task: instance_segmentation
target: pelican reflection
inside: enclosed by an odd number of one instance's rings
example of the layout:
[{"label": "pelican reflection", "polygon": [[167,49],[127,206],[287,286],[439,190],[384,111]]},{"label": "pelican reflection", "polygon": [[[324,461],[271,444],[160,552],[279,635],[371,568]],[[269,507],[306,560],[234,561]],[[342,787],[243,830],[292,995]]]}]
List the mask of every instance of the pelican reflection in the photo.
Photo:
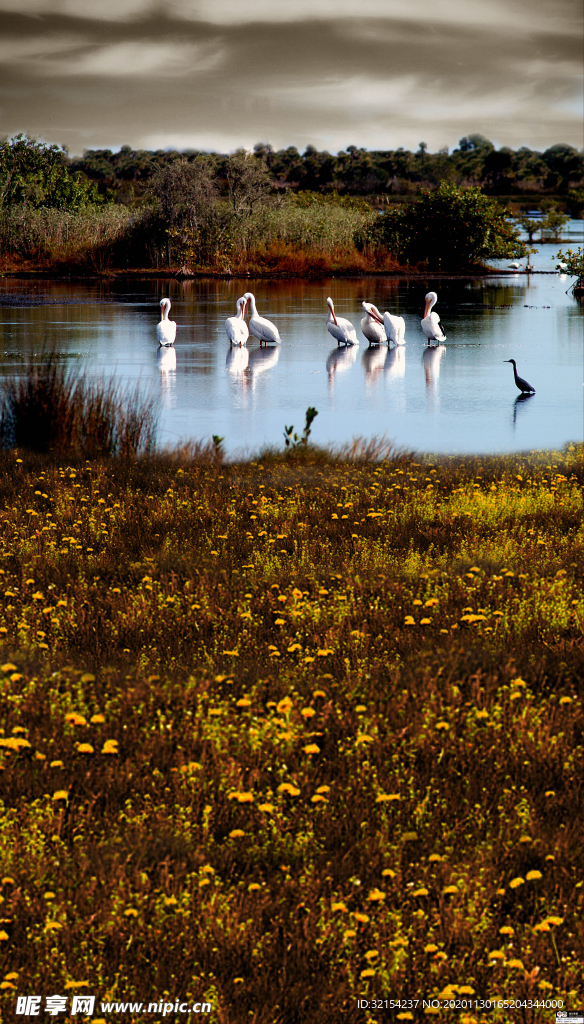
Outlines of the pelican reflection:
[{"label": "pelican reflection", "polygon": [[227,354],[226,363],[226,369],[231,375],[236,376],[243,374],[247,367],[249,362],[249,352],[246,346],[240,345],[230,347]]},{"label": "pelican reflection", "polygon": [[384,369],[386,377],[394,377],[396,378],[403,377],[405,373],[405,347],[400,345],[388,350],[386,354]]},{"label": "pelican reflection", "polygon": [[259,376],[269,370],[277,364],[280,356],[281,348],[279,347],[261,347],[254,350],[249,353],[249,367],[248,372],[251,378],[252,384],[252,388]]},{"label": "pelican reflection", "polygon": [[326,362],[326,370],[328,374],[329,387],[332,389],[336,373],[350,369],[356,360],[359,350],[357,346],[351,346],[339,347],[332,350],[329,355]]},{"label": "pelican reflection", "polygon": [[176,351],[173,345],[166,346],[160,345],[157,351],[157,365],[160,372],[161,394],[163,404],[167,407],[172,407],[176,399]]},{"label": "pelican reflection", "polygon": [[388,352],[386,348],[378,344],[374,346],[372,344],[363,352],[361,361],[365,374],[367,388],[370,389],[374,382],[383,372]]}]

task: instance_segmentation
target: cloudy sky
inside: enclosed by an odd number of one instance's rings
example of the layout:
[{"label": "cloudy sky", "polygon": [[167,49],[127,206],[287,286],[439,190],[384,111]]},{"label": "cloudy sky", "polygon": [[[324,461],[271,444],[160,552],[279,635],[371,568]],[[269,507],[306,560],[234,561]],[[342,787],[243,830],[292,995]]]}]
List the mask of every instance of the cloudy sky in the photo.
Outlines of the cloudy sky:
[{"label": "cloudy sky", "polygon": [[335,152],[351,144],[372,148],[416,148],[423,139],[431,150],[455,146],[462,135],[481,131],[497,144],[542,149],[558,141],[582,146],[582,16],[580,0],[0,0],[0,137],[21,131],[68,146],[73,155],[95,147],[198,148],[226,152],[261,141],[280,147],[314,145]]}]

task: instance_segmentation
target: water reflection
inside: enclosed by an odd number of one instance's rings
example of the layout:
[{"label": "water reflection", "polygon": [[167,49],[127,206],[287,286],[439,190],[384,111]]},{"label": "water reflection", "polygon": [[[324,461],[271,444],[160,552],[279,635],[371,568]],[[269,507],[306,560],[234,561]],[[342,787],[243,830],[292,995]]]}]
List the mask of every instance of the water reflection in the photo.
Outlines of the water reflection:
[{"label": "water reflection", "polygon": [[422,357],[426,386],[426,394],[429,408],[436,410],[439,404],[438,381],[440,373],[440,364],[446,352],[446,348],[441,345],[425,347]]},{"label": "water reflection", "polygon": [[249,359],[249,371],[253,386],[258,378],[277,364],[279,360],[281,351],[280,347],[276,347],[270,348],[265,347],[258,348],[250,352]]},{"label": "water reflection", "polygon": [[515,431],[517,423],[517,415],[519,407],[535,397],[535,393],[523,393],[518,395],[514,402],[513,409],[513,426]]},{"label": "water reflection", "polygon": [[238,345],[230,348],[227,354],[226,361],[226,369],[232,376],[241,376],[248,367],[250,355],[247,347]]},{"label": "water reflection", "polygon": [[159,346],[157,353],[157,363],[160,374],[160,390],[163,406],[170,409],[175,407],[176,403],[176,351],[173,346]]},{"label": "water reflection", "polygon": [[383,374],[388,352],[386,348],[379,345],[371,345],[363,352],[361,360],[365,375],[367,390],[369,391],[378,377]]},{"label": "water reflection", "polygon": [[329,391],[332,392],[334,385],[334,378],[337,373],[350,369],[354,364],[358,356],[359,348],[355,345],[351,346],[337,347],[330,352],[326,362],[326,370],[328,375]]},{"label": "water reflection", "polygon": [[402,346],[397,346],[388,350],[386,354],[385,365],[384,366],[386,377],[404,377],[405,371],[405,355],[406,349]]}]

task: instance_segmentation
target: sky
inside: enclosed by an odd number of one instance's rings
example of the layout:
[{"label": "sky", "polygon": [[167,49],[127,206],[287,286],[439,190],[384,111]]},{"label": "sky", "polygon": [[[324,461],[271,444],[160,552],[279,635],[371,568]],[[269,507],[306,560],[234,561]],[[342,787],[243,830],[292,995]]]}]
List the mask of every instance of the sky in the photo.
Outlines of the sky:
[{"label": "sky", "polygon": [[277,149],[293,145],[301,151],[309,144],[334,153],[351,145],[373,149],[417,148],[423,140],[431,151],[456,146],[461,136],[479,131],[497,144],[543,150],[556,142],[582,147],[583,97],[582,12],[580,0],[0,0],[0,138],[22,132],[67,146],[72,155],[90,148],[198,149],[225,152],[267,141]]}]

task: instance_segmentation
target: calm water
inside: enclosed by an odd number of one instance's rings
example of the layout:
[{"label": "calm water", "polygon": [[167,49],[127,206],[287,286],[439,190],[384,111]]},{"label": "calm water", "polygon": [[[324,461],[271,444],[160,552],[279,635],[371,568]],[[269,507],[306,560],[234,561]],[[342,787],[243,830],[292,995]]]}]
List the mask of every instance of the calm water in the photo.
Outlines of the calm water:
[{"label": "calm water", "polygon": [[[224,436],[227,451],[255,453],[266,444],[281,446],[284,425],[293,424],[300,433],[309,404],[319,409],[311,436],[316,443],[343,443],[355,437],[385,436],[400,446],[431,452],[489,452],[555,447],[584,437],[582,332],[584,307],[565,292],[571,281],[554,274],[517,275],[475,280],[394,280],[387,278],[333,279],[326,281],[124,281],[72,283],[0,279],[0,376],[14,369],[26,354],[40,353],[46,343],[96,377],[112,376],[157,391],[161,397],[160,443],[172,445],[182,440]],[[280,348],[259,349],[259,342],[250,338],[247,352],[231,351],[223,328],[226,317],[234,314],[236,298],[246,290],[254,291],[259,312],[277,323],[283,342]],[[369,349],[359,330],[363,298],[406,318],[406,346],[401,350]],[[352,320],[362,341],[358,347],[339,350],[326,330],[326,296],[333,296],[337,313]],[[420,325],[426,291],[431,288],[439,293],[437,307],[448,339],[441,348],[428,350]],[[158,300],[166,294],[172,299],[171,317],[178,323],[175,359],[157,347]],[[536,388],[536,396],[518,400],[509,358],[517,359],[518,372]],[[532,261],[537,269],[553,269],[558,245],[541,246]]]}]

